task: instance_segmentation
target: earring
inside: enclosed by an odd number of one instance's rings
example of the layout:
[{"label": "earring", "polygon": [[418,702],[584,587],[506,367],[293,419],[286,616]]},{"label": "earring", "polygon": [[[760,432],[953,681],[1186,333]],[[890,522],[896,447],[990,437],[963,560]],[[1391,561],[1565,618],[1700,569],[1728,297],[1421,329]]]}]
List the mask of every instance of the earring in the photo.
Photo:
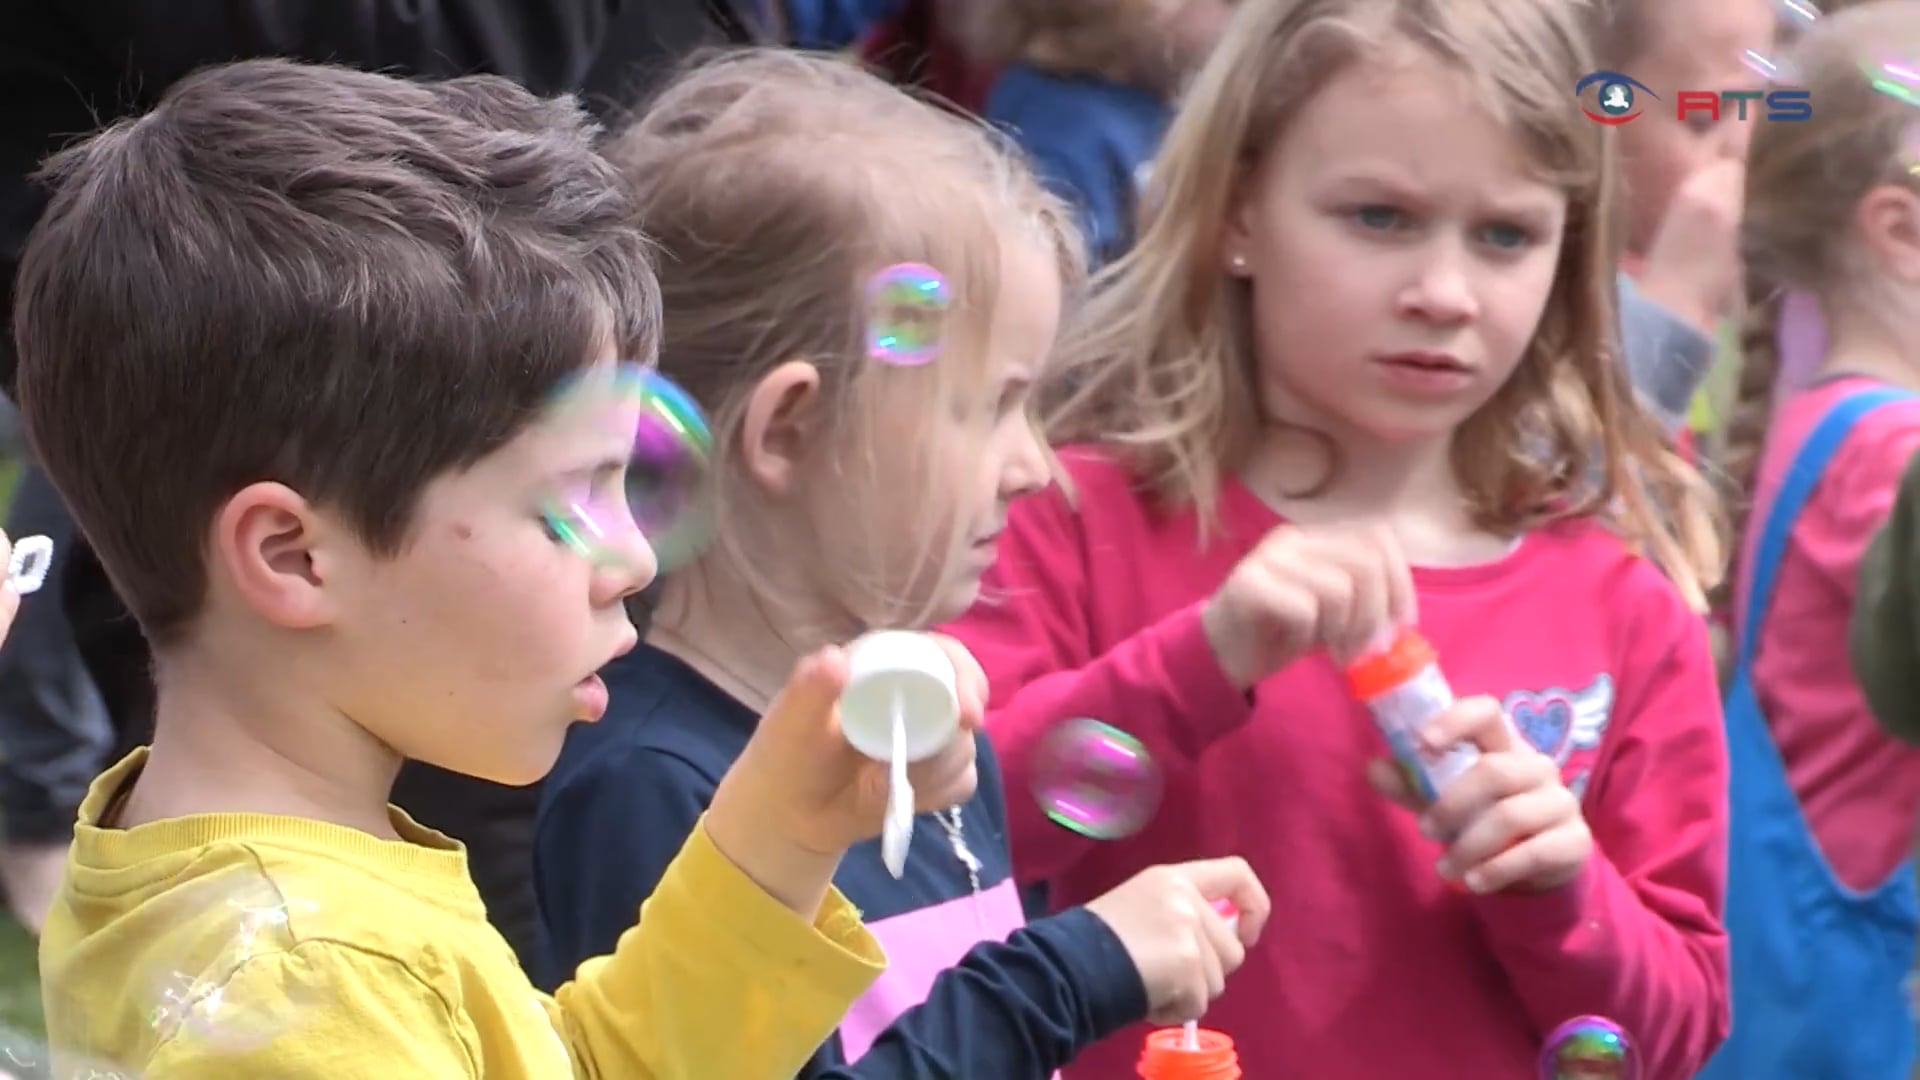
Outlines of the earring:
[{"label": "earring", "polygon": [[1237,274],[1245,274],[1248,268],[1248,262],[1245,256],[1241,254],[1235,254],[1230,257],[1230,266],[1232,271]]}]

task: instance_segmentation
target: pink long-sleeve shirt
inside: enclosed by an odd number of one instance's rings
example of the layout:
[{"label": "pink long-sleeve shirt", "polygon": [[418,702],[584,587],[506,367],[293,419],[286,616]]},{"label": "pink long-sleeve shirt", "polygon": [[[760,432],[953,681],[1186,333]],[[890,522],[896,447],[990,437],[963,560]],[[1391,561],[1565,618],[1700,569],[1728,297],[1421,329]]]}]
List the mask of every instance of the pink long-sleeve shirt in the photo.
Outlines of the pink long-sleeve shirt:
[{"label": "pink long-sleeve shirt", "polygon": [[[1077,492],[1077,512],[1057,487],[1016,506],[981,603],[950,629],[978,655],[994,686],[987,729],[1007,773],[1012,851],[1022,880],[1049,882],[1056,907],[1089,901],[1153,864],[1236,853],[1248,859],[1276,904],[1267,932],[1205,1020],[1236,1039],[1246,1076],[1381,1078],[1429,1075],[1530,1079],[1545,1034],[1574,1015],[1602,1014],[1624,1025],[1639,1042],[1649,1080],[1690,1078],[1728,1029],[1727,947],[1719,917],[1725,876],[1727,757],[1705,627],[1656,569],[1595,523],[1571,522],[1533,532],[1502,560],[1472,567],[1415,569],[1422,625],[1458,695],[1495,694],[1528,738],[1558,761],[1596,837],[1596,853],[1572,883],[1545,893],[1472,896],[1441,880],[1434,868],[1443,848],[1419,834],[1414,816],[1378,797],[1365,780],[1366,761],[1387,754],[1382,738],[1323,653],[1303,658],[1241,694],[1222,673],[1201,628],[1200,607],[1245,552],[1283,520],[1233,478],[1223,482],[1220,531],[1203,546],[1193,510],[1158,513],[1117,463],[1091,450],[1065,454]],[[1038,744],[1061,719],[1103,719],[1141,740],[1165,773],[1163,803],[1142,832],[1118,841],[1089,840],[1051,822],[1031,795]],[[1146,1028],[1133,1028],[1083,1053],[1067,1077],[1102,1080],[1131,1075]]]}]

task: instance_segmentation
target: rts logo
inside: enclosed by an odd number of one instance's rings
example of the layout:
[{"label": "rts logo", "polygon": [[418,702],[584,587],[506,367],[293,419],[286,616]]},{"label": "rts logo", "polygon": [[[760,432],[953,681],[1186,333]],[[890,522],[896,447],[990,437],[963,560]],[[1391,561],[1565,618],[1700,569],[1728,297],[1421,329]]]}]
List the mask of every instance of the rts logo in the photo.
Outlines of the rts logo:
[{"label": "rts logo", "polygon": [[[1682,123],[1692,120],[1720,121],[1724,107],[1734,119],[1750,120],[1749,103],[1762,107],[1758,116],[1770,121],[1791,122],[1804,121],[1813,115],[1809,91],[1802,89],[1743,90],[1681,90],[1676,94],[1675,115]],[[1584,75],[1576,84],[1575,95],[1585,115],[1596,122],[1611,126],[1623,125],[1643,115],[1642,98],[1658,103],[1660,96],[1633,77],[1619,72],[1601,70]]]}]

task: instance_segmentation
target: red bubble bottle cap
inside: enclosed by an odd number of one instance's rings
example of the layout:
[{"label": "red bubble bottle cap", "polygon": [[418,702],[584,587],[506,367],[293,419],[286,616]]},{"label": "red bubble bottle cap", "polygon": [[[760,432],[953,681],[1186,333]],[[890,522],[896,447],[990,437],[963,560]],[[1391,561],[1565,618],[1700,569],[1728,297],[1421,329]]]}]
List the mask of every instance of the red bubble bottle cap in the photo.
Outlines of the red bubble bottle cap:
[{"label": "red bubble bottle cap", "polygon": [[1243,1076],[1232,1039],[1223,1033],[1208,1029],[1198,1030],[1198,1049],[1188,1048],[1183,1028],[1161,1028],[1149,1034],[1136,1071],[1141,1080],[1239,1080]]},{"label": "red bubble bottle cap", "polygon": [[1379,696],[1409,681],[1437,660],[1437,653],[1429,642],[1415,630],[1407,630],[1398,636],[1386,649],[1366,655],[1347,666],[1346,673],[1350,688],[1355,697],[1363,701]]}]

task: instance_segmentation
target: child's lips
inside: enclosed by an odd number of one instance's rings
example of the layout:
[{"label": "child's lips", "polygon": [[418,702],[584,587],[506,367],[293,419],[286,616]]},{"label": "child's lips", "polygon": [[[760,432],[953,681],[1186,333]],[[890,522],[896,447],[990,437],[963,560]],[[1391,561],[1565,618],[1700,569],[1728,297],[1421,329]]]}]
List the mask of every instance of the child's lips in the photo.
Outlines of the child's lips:
[{"label": "child's lips", "polygon": [[[609,707],[610,693],[596,668],[596,672],[581,679],[573,689],[577,718],[591,722],[600,719]],[[611,654],[598,667],[602,668],[636,648],[639,640],[637,632],[629,628]]]},{"label": "child's lips", "polygon": [[604,716],[609,705],[610,694],[603,680],[597,675],[591,675],[577,683],[573,690],[573,697],[576,708],[576,719],[588,722],[598,721]]}]

